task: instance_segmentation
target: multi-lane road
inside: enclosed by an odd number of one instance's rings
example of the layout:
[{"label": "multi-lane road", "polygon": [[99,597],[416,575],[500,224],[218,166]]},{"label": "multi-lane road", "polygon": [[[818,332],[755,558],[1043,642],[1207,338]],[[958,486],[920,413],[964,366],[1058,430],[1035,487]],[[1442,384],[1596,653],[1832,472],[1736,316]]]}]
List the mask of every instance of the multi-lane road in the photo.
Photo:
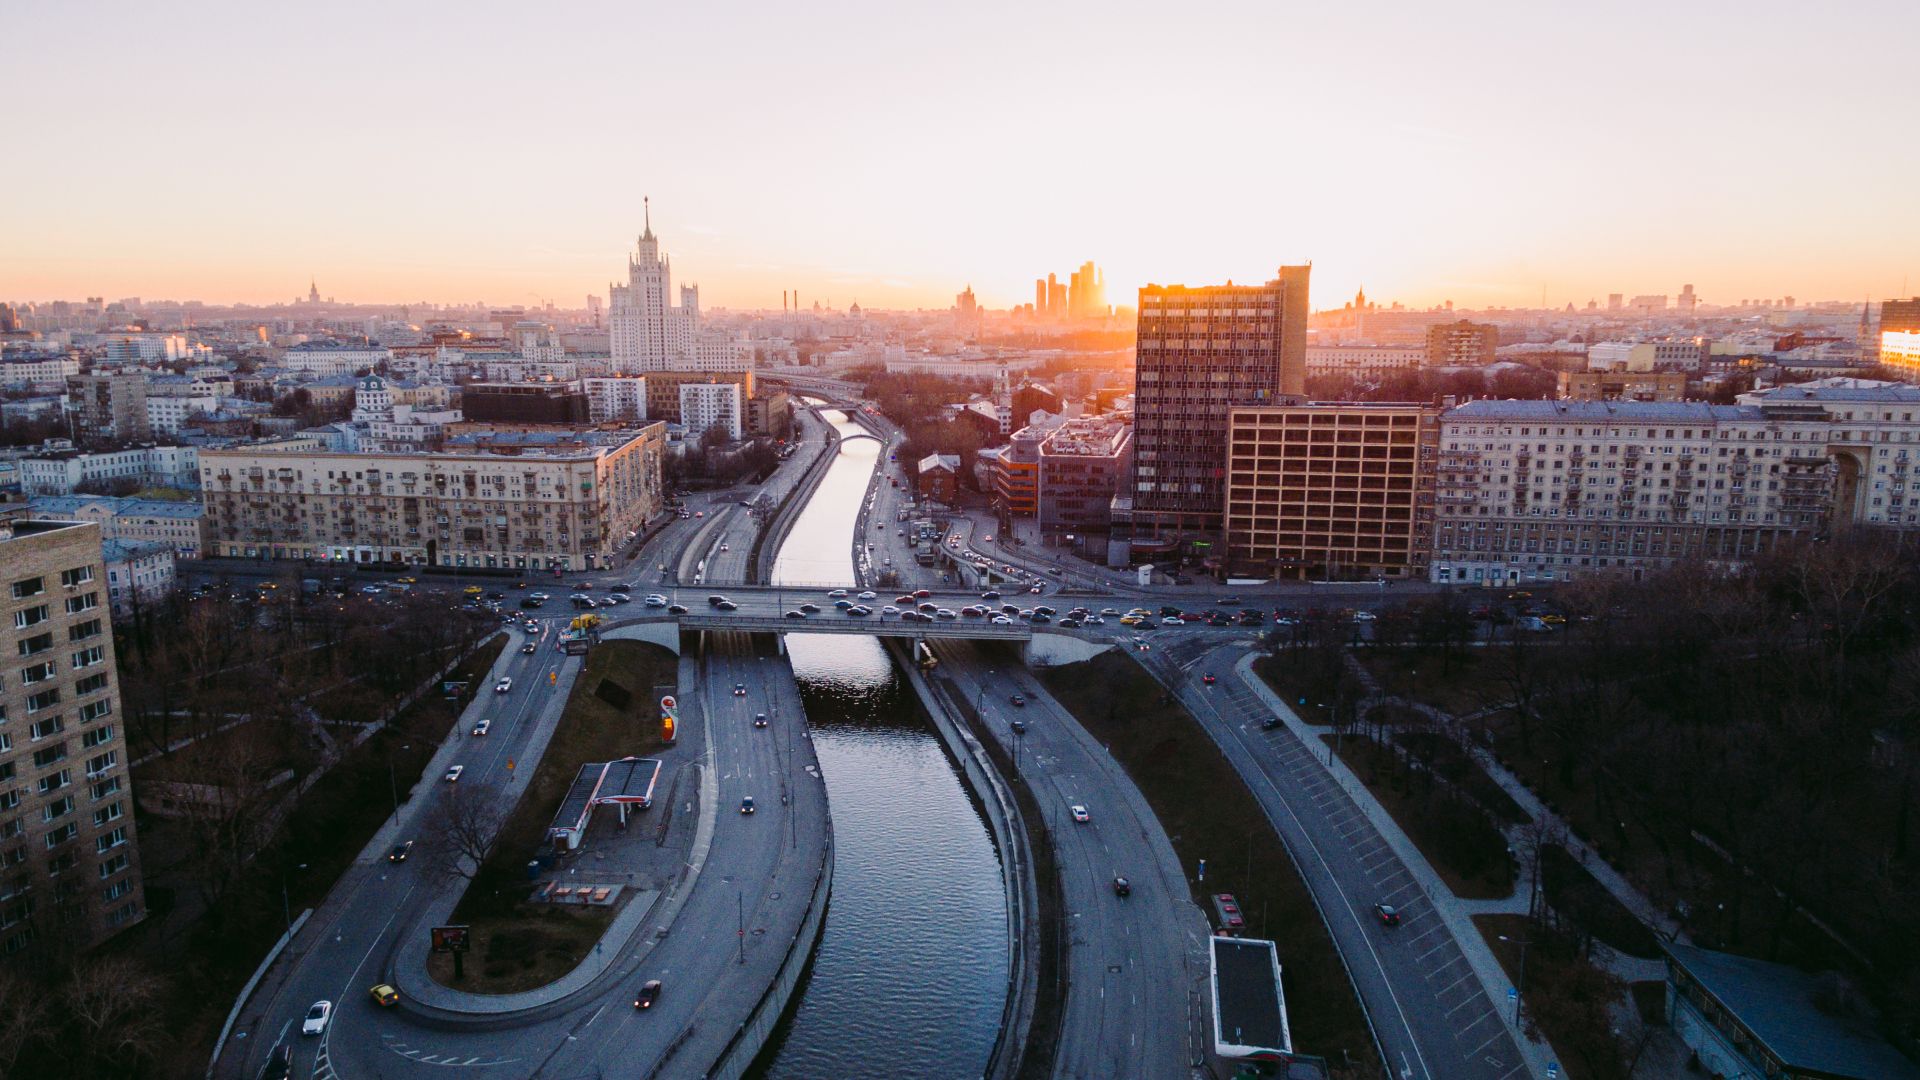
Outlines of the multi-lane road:
[{"label": "multi-lane road", "polygon": [[[933,646],[941,675],[978,706],[989,734],[1019,758],[1019,782],[1030,786],[1055,849],[1063,893],[1068,986],[1054,1076],[1076,1080],[1115,1077],[1179,1077],[1206,1058],[1207,917],[1192,903],[1178,859],[1158,821],[1125,772],[1017,661],[997,667],[969,641],[941,641]],[[1114,881],[1124,877],[1130,894],[1118,896]],[[1075,806],[1085,809],[1085,821],[1076,818]]]}]

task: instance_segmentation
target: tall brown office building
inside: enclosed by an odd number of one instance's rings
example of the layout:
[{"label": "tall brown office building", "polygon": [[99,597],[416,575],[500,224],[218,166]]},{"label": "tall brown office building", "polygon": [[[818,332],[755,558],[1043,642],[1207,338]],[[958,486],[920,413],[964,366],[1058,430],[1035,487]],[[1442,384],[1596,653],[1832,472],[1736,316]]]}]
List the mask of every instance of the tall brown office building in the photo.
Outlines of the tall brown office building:
[{"label": "tall brown office building", "polygon": [[1148,286],[1140,290],[1137,323],[1135,470],[1133,493],[1134,552],[1149,553],[1187,543],[1194,554],[1206,552],[1220,533],[1224,501],[1228,411],[1233,405],[1270,404],[1305,393],[1305,355],[1310,265],[1282,266],[1276,279],[1258,286]]},{"label": "tall brown office building", "polygon": [[125,739],[117,709],[118,687],[99,524],[0,516],[0,651],[9,665],[0,681],[0,956],[15,954],[45,940],[59,947],[84,949],[141,920],[144,912]]}]

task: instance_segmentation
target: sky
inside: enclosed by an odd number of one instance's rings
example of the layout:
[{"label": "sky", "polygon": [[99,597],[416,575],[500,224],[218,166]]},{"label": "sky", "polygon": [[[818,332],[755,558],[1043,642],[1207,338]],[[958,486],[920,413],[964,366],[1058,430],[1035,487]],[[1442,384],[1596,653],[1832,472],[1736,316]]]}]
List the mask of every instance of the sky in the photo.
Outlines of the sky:
[{"label": "sky", "polygon": [[705,307],[778,308],[783,288],[834,307],[947,307],[966,285],[992,308],[1031,301],[1034,278],[1098,262],[1116,304],[1142,285],[1267,280],[1279,264],[1312,261],[1314,306],[1335,306],[1363,286],[1372,300],[1474,307],[1581,304],[1612,292],[1673,294],[1690,282],[1708,304],[1751,298],[1854,299],[1920,291],[1920,147],[1910,51],[1920,32],[1920,2],[1864,0],[1838,5],[1669,0],[1659,3],[1038,3],[446,3],[210,4],[13,0],[0,9],[5,162],[0,168],[0,299],[165,298],[270,303],[304,295],[310,280],[341,302],[474,302],[576,306],[623,275],[647,198],[678,282],[699,282]]}]

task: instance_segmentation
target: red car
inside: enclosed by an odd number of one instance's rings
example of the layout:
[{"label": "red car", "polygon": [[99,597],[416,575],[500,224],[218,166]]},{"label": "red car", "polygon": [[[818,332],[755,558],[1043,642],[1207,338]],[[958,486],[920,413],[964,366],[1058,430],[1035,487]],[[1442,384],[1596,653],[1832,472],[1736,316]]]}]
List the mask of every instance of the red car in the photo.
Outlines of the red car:
[{"label": "red car", "polygon": [[1202,682],[1206,685],[1214,685],[1216,682],[1216,677],[1211,673],[1206,673],[1202,675]]}]

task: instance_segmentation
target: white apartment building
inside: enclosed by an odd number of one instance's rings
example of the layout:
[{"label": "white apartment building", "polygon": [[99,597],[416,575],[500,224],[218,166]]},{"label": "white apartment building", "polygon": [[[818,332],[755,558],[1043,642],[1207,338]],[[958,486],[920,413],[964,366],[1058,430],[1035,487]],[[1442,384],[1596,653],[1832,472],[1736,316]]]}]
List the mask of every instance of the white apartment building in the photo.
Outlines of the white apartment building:
[{"label": "white apartment building", "polygon": [[32,383],[54,383],[64,387],[66,376],[79,374],[79,363],[77,359],[64,356],[36,356],[10,357],[0,364],[0,386],[23,382]]},{"label": "white apartment building", "polygon": [[175,435],[189,418],[202,413],[214,413],[220,410],[223,398],[215,394],[168,396],[154,396],[151,387],[145,403],[150,433],[157,435]]},{"label": "white apartment building", "polygon": [[1307,377],[1335,376],[1372,379],[1400,372],[1417,370],[1426,364],[1427,353],[1426,347],[1355,345],[1309,345],[1305,349]]},{"label": "white apartment building", "polygon": [[198,449],[190,446],[158,446],[97,453],[63,450],[19,460],[21,490],[28,495],[72,495],[81,483],[127,479],[158,486],[193,487],[198,483]]},{"label": "white apartment building", "polygon": [[582,380],[583,388],[588,398],[590,422],[597,423],[616,421],[643,421],[648,418],[647,403],[647,380],[643,377],[590,377]]},{"label": "white apartment building", "polygon": [[1668,368],[1693,370],[1705,365],[1711,347],[1697,340],[1689,339],[1680,341],[1631,342],[1627,341],[1598,342],[1588,346],[1588,370],[1603,371],[1645,372]]},{"label": "white apartment building", "polygon": [[1563,580],[1594,573],[1643,574],[1688,560],[1731,565],[1785,543],[1860,524],[1920,528],[1920,387],[1858,380],[1829,380],[1743,395],[1738,406],[1667,402],[1475,401],[1442,414],[1431,579],[1437,582],[1494,584]]},{"label": "white apartment building", "polygon": [[38,517],[98,523],[103,539],[136,542],[156,542],[165,544],[181,559],[198,559],[204,547],[203,527],[204,513],[201,502],[94,496],[41,496],[30,500],[31,512]]},{"label": "white apartment building", "polygon": [[679,386],[681,421],[690,440],[697,440],[716,425],[726,432],[729,439],[736,441],[743,437],[744,389],[739,383],[689,383]]},{"label": "white apartment building", "polygon": [[321,376],[353,375],[364,369],[371,369],[389,361],[392,357],[388,349],[373,347],[356,347],[320,344],[294,346],[286,350],[276,366],[289,370],[306,372]]},{"label": "white apartment building", "polygon": [[105,539],[101,546],[111,612],[115,619],[129,618],[140,608],[159,604],[173,594],[176,582],[176,564],[173,549],[163,542]]},{"label": "white apartment building", "polygon": [[751,370],[754,361],[752,342],[701,326],[698,285],[682,286],[677,307],[671,303],[671,261],[660,254],[659,242],[651,230],[649,217],[644,233],[638,238],[636,255],[629,257],[629,279],[627,285],[611,284],[608,321],[612,368],[615,374],[635,374],[653,371],[733,372]]}]

